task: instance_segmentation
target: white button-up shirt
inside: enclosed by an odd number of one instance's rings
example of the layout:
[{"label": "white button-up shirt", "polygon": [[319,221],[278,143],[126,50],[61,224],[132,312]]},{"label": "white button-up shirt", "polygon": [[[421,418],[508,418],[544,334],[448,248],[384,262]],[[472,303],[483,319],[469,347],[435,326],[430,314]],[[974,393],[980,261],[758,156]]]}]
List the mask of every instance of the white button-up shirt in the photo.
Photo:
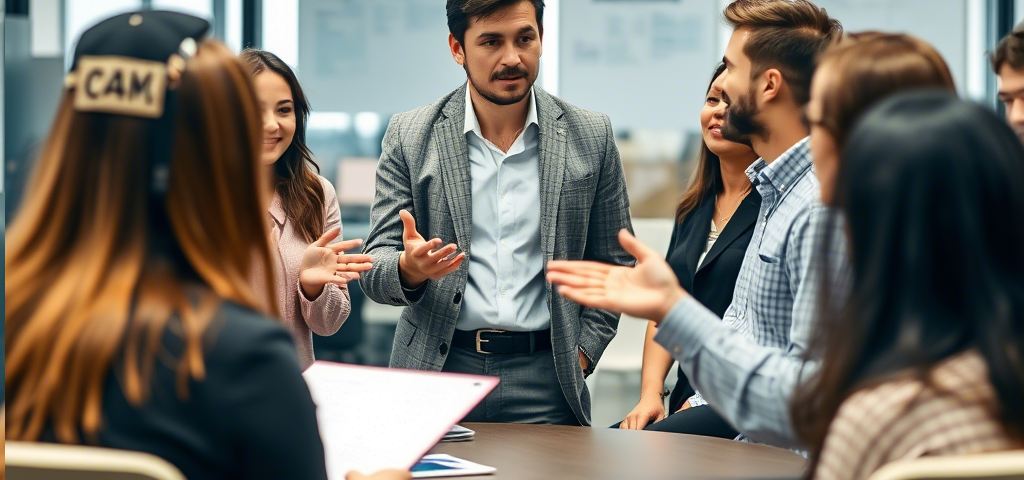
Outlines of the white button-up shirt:
[{"label": "white button-up shirt", "polygon": [[456,328],[462,331],[489,328],[513,331],[535,331],[550,328],[550,313],[547,309],[540,227],[541,216],[539,166],[539,126],[535,95],[531,89],[528,104],[528,113],[524,129],[506,153],[484,138],[467,87],[464,132],[467,138],[472,187],[472,232],[467,285]]}]

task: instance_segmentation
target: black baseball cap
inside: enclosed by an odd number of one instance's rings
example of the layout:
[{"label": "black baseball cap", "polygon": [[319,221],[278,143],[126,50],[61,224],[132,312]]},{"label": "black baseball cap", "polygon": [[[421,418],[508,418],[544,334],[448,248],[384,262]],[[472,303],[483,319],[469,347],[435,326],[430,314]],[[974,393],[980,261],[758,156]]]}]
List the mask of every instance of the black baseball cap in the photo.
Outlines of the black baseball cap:
[{"label": "black baseball cap", "polygon": [[121,14],[102,21],[84,32],[80,38],[75,50],[71,70],[75,70],[81,56],[115,56],[166,63],[172,54],[178,53],[183,41],[190,39],[198,43],[210,30],[210,24],[207,20],[187,14],[177,12],[145,10]]}]

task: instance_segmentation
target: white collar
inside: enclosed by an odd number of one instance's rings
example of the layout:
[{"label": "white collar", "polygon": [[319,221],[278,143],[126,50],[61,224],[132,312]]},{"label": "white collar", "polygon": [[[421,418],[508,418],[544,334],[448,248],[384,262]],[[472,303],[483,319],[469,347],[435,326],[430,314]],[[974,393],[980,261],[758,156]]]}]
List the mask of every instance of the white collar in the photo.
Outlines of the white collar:
[{"label": "white collar", "polygon": [[[464,134],[471,132],[475,132],[480,138],[483,138],[482,131],[472,103],[470,91],[471,86],[467,82],[465,104]],[[536,104],[536,97],[532,86],[529,93],[528,108],[528,112],[526,122],[523,128],[524,132],[529,125],[534,124],[539,126]]]}]

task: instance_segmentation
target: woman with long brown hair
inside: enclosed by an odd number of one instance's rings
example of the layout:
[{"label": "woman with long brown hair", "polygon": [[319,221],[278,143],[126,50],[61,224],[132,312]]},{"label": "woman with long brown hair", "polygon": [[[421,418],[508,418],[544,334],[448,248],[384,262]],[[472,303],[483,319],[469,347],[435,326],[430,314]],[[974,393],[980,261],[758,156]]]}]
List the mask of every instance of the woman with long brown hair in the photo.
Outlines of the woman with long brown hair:
[{"label": "woman with long brown hair", "polygon": [[[721,135],[726,107],[718,80],[726,67],[719,64],[712,77],[700,115],[702,135],[701,146],[692,182],[680,200],[667,258],[680,283],[707,307],[721,317],[731,302],[736,281],[745,251],[750,241],[761,199],[744,171],[758,158],[749,146],[724,140]],[[677,374],[678,379],[669,399],[669,411],[666,413],[664,380],[674,361],[671,354],[653,340],[657,330],[653,322],[648,326],[644,348],[641,394],[637,405],[618,426],[625,429],[643,429],[732,438],[738,433],[710,408],[694,391],[680,368]]]},{"label": "woman with long brown hair", "polygon": [[[359,279],[359,272],[371,269],[372,256],[343,253],[360,246],[360,239],[329,243],[341,236],[340,212],[334,187],[328,181],[313,171],[318,168],[305,142],[310,106],[293,71],[275,55],[269,52],[248,48],[239,55],[253,76],[263,120],[263,139],[260,160],[268,171],[268,192],[272,197],[268,212],[272,249],[272,258],[276,273],[275,291],[282,318],[292,331],[303,369],[313,362],[312,333],[326,337],[337,332],[350,313],[351,303],[347,282]],[[266,277],[257,272],[255,279],[258,286],[266,283]]]},{"label": "woman with long brown hair", "polygon": [[[1024,288],[1024,258],[1019,247],[1024,241],[1024,226],[1003,220],[1024,218],[1024,199],[1016,182],[1024,176],[1024,150],[1006,125],[984,108],[957,100],[950,71],[937,51],[925,42],[907,35],[870,32],[857,34],[825,54],[814,77],[808,111],[816,171],[821,180],[823,200],[835,210],[830,220],[845,219],[846,229],[825,228],[826,232],[844,231],[850,246],[852,287],[823,274],[819,324],[806,356],[818,367],[796,393],[790,407],[795,429],[812,451],[809,476],[818,479],[862,479],[889,462],[925,456],[973,453],[1024,447],[1024,417],[1015,406],[1024,402]],[[824,239],[818,265],[838,266],[827,247],[833,239]]]},{"label": "woman with long brown hair", "polygon": [[838,45],[828,50],[821,58],[812,83],[812,89],[817,88],[817,96],[813,91],[807,107],[807,115],[811,131],[810,145],[812,149],[815,172],[821,184],[823,201],[828,205],[839,162],[839,154],[854,123],[872,104],[893,93],[912,88],[938,88],[955,92],[956,88],[947,64],[939,52],[928,43],[910,35],[870,31],[849,33]]},{"label": "woman with long brown hair", "polygon": [[57,115],[21,210],[5,236],[6,439],[95,445],[147,452],[168,460],[190,478],[326,478],[325,460],[312,400],[301,374],[290,334],[267,315],[276,310],[272,288],[254,289],[251,280],[254,269],[271,272],[270,248],[267,243],[265,173],[259,164],[260,115],[248,70],[224,45],[201,39],[210,26],[206,21],[180,13],[145,11],[114,16],[85,31],[79,42]]}]

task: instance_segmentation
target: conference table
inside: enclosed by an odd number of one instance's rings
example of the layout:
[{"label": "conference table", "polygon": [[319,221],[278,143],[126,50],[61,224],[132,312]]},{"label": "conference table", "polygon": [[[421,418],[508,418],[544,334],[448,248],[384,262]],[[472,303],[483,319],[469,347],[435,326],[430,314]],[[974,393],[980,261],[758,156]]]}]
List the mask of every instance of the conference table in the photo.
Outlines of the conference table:
[{"label": "conference table", "polygon": [[498,480],[565,479],[633,480],[662,479],[797,479],[802,475],[806,460],[795,453],[774,447],[714,438],[661,432],[561,426],[475,423],[461,424],[476,432],[474,440],[466,442],[440,443],[429,453],[443,453],[497,468],[496,474],[457,478]]}]

